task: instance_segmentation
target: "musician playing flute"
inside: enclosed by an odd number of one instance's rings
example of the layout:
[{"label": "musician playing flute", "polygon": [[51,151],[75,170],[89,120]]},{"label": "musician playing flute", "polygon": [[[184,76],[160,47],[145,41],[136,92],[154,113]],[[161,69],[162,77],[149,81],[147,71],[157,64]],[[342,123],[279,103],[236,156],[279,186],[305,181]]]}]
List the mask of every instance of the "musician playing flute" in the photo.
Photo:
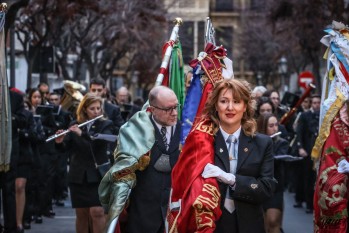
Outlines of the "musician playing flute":
[{"label": "musician playing flute", "polygon": [[[55,139],[56,147],[61,150],[69,150],[71,156],[70,165],[70,169],[68,175],[68,184],[70,189],[72,205],[76,213],[76,232],[82,233],[95,232],[102,232],[105,224],[106,219],[98,195],[98,186],[102,178],[102,176],[97,169],[96,165],[108,164],[110,155],[109,142],[104,140],[93,140],[95,134],[107,134],[111,135],[113,132],[113,125],[112,121],[102,118],[94,121],[92,120],[103,114],[102,105],[103,102],[101,98],[92,93],[87,93],[82,100],[79,105],[76,112],[77,120],[71,124],[68,133]],[[87,121],[91,121],[90,123],[79,127],[77,126]],[[56,133],[57,135],[65,130],[58,130]],[[89,226],[89,219],[93,221]]]},{"label": "musician playing flute", "polygon": [[[271,233],[279,233],[282,227],[283,207],[284,200],[283,195],[284,185],[285,181],[284,172],[285,166],[284,161],[278,159],[274,159],[274,176],[277,181],[276,187],[274,192],[272,196],[268,200],[263,203],[264,216],[265,228],[266,232]],[[279,130],[279,121],[276,115],[272,114],[263,114],[258,117],[257,123],[257,131],[260,133],[265,134],[271,137],[273,141],[273,148],[272,152],[273,156],[282,155],[286,155],[288,151],[289,145],[288,141],[277,135],[278,131],[281,134]]]}]

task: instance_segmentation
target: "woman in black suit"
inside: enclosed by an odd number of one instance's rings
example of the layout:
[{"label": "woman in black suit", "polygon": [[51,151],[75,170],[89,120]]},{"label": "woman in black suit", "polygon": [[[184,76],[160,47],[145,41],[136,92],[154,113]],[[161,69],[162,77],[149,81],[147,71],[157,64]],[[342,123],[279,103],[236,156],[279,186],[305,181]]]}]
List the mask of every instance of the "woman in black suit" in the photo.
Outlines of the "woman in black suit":
[{"label": "woman in black suit", "polygon": [[[92,136],[98,133],[105,134],[112,134],[113,130],[113,124],[111,120],[99,119],[94,121],[80,128],[77,125],[93,119],[103,114],[101,98],[92,93],[87,93],[79,104],[76,114],[78,119],[69,128],[70,132],[65,137],[63,136],[56,138],[56,147],[62,150],[67,148],[70,152],[70,167],[68,177],[68,181],[71,194],[72,207],[76,209],[76,232],[86,233],[91,232],[102,232],[105,224],[105,218],[104,211],[100,203],[98,195],[98,186],[102,178],[96,168],[96,164],[100,165],[107,163],[111,152],[107,141],[101,140],[93,140]],[[89,232],[89,218],[92,223],[92,228]],[[57,134],[63,131],[58,130]]]},{"label": "woman in black suit", "polygon": [[[263,202],[263,208],[265,212],[265,225],[267,233],[280,233],[282,225],[283,205],[284,171],[284,161],[278,160],[274,160],[274,176],[278,182],[274,193],[272,197],[268,199],[264,204]],[[272,114],[263,114],[258,119],[258,132],[272,137],[273,141],[273,155],[285,155],[288,153],[289,145],[288,141],[275,134],[279,132],[279,127],[278,120],[276,116]]]},{"label": "woman in black suit", "polygon": [[202,177],[206,179],[217,178],[221,198],[220,207],[222,214],[216,223],[216,228],[213,232],[222,233],[230,233],[234,232],[245,233],[259,233],[265,232],[262,205],[264,201],[271,197],[275,186],[273,157],[272,152],[272,141],[270,137],[256,133],[256,122],[253,117],[254,115],[253,101],[251,95],[251,91],[247,82],[234,79],[230,80],[224,80],[216,84],[203,112],[205,117],[207,117],[213,122],[214,142],[214,164],[207,163],[202,173]]}]

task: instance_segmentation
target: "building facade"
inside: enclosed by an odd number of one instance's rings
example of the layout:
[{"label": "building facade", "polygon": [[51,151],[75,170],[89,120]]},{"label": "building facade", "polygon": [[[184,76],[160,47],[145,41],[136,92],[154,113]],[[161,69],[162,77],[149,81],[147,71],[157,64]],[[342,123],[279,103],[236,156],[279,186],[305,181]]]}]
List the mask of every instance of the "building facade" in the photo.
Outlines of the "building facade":
[{"label": "building facade", "polygon": [[195,58],[204,48],[204,41],[206,18],[210,17],[216,33],[216,45],[223,45],[227,52],[229,58],[233,60],[234,72],[235,77],[245,79],[252,83],[255,83],[255,78],[253,72],[247,70],[242,51],[238,48],[242,47],[239,39],[243,29],[243,21],[245,17],[242,17],[242,13],[255,8],[257,4],[255,0],[190,0],[192,1],[180,0],[175,1],[167,0],[166,1],[169,8],[169,17],[181,17],[184,22],[180,29],[179,34],[183,50],[184,62],[187,64],[190,60]]}]

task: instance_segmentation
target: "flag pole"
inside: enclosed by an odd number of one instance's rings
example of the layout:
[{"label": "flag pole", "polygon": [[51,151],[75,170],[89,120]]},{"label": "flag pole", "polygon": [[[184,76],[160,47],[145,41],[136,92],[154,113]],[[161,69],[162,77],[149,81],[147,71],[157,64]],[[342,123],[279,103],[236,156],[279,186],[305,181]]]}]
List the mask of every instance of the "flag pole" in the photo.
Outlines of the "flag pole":
[{"label": "flag pole", "polygon": [[6,65],[5,42],[5,30],[4,32],[5,17],[7,9],[7,3],[1,3],[0,6],[0,128],[1,132],[0,137],[0,149],[1,147],[0,156],[0,170],[5,172],[9,170],[11,153],[12,142],[11,115],[11,109],[9,95],[8,82],[6,72]]},{"label": "flag pole", "polygon": [[[160,71],[157,77],[155,84],[155,86],[158,86],[162,84],[165,74],[166,73],[168,69],[168,65],[171,57],[172,49],[173,51],[173,46],[177,40],[178,36],[179,26],[182,25],[182,21],[183,22],[181,18],[174,18],[176,19],[172,22],[176,23],[171,33],[170,39],[167,43],[168,45],[164,54],[160,68]],[[118,222],[119,220],[119,215],[118,215],[110,222],[109,226],[106,227],[106,233],[113,233],[116,231]],[[127,201],[128,200],[132,190],[132,188],[130,188],[127,193],[124,199],[125,200],[126,200],[122,205],[123,205],[123,209]],[[147,103],[143,106],[147,106],[148,100]]]},{"label": "flag pole", "polygon": [[183,22],[181,18],[175,18],[174,22],[175,24],[175,25],[172,31],[169,42],[167,43],[171,43],[171,45],[167,47],[164,55],[162,61],[160,68],[160,71],[157,77],[155,84],[155,86],[158,86],[162,84],[164,77],[164,75],[168,68],[168,64],[170,59],[173,47],[173,45],[176,41],[178,37],[179,26],[181,26]]}]

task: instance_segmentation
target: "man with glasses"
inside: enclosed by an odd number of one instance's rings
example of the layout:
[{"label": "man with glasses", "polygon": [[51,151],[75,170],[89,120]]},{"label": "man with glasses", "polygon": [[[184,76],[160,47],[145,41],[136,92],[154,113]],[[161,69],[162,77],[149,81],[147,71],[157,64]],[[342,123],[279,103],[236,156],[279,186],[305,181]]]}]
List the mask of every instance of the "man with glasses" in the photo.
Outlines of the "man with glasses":
[{"label": "man with glasses", "polygon": [[171,185],[171,171],[178,159],[179,154],[180,124],[177,120],[179,104],[175,93],[169,88],[162,86],[157,86],[152,89],[149,94],[149,101],[150,121],[154,128],[155,138],[155,142],[150,152],[150,161],[148,166],[142,171],[136,171],[136,185],[131,194],[129,203],[127,228],[129,233],[142,233],[147,232],[160,233],[164,233],[164,220],[165,220]]}]

